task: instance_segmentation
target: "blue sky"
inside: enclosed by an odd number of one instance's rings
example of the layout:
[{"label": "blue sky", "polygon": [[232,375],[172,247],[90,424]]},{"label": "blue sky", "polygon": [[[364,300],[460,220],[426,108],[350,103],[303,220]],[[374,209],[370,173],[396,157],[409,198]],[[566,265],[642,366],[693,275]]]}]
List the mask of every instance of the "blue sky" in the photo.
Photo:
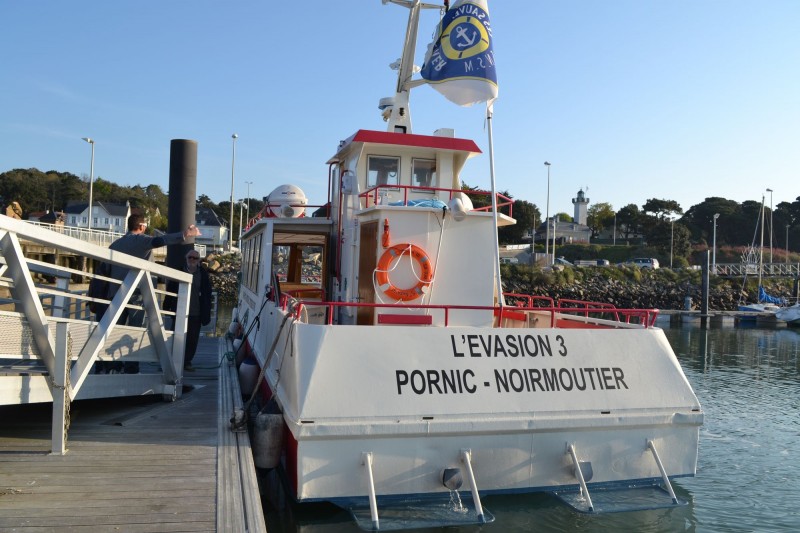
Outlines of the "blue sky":
[{"label": "blue sky", "polygon": [[[406,9],[372,0],[281,2],[187,0],[19,1],[0,1],[0,66],[3,109],[0,124],[0,171],[31,167],[89,175],[90,148],[80,137],[96,139],[95,175],[124,185],[168,185],[170,139],[198,140],[198,191],[218,203],[230,199],[232,134],[236,132],[235,198],[249,195],[259,199],[284,182],[299,185],[314,204],[325,201],[328,160],[340,142],[359,129],[385,129],[376,105],[381,97],[393,95],[395,75],[387,66],[399,56],[407,15]],[[800,2],[793,0],[608,0],[489,0],[499,87],[493,124],[497,186],[545,209],[547,178],[544,160],[551,161],[551,211],[573,212],[571,199],[586,186],[591,203],[609,202],[616,210],[630,203],[640,206],[649,198],[676,200],[685,210],[711,196],[758,201],[772,187],[774,205],[800,197]],[[411,92],[414,133],[428,134],[441,127],[455,128],[457,136],[476,140],[485,155],[470,161],[461,177],[472,186],[489,187],[488,145],[483,105],[460,109],[427,86]],[[439,19],[430,11],[422,19],[417,65]]]}]

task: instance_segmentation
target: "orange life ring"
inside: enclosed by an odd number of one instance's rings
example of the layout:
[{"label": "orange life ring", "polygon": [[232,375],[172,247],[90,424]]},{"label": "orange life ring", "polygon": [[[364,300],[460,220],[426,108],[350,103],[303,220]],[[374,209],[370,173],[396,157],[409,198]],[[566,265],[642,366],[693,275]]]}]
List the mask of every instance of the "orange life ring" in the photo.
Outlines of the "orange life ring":
[{"label": "orange life ring", "polygon": [[[433,275],[433,266],[428,256],[423,249],[415,245],[406,243],[393,246],[385,251],[379,260],[376,270],[376,278],[379,288],[390,298],[400,301],[407,301],[419,298],[423,295],[424,291],[431,283]],[[418,283],[413,287],[405,289],[398,288],[389,281],[389,270],[393,261],[407,253],[419,263],[421,272]]]}]

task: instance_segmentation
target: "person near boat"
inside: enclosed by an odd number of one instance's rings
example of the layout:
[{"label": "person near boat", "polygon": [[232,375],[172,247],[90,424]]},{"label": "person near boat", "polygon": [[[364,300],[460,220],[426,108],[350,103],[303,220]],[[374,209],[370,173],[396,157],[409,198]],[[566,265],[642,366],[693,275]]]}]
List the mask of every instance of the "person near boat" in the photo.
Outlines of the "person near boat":
[{"label": "person near boat", "polygon": [[[209,324],[211,319],[212,287],[208,273],[200,263],[200,254],[192,248],[186,255],[185,271],[193,275],[193,279],[190,287],[189,302],[189,308],[187,318],[187,328],[184,357],[184,371],[195,371],[191,363],[197,349],[201,327]],[[178,299],[174,296],[168,296],[164,302],[163,309],[171,311],[175,311]],[[178,289],[178,282],[170,281],[167,285],[167,291],[175,293]],[[173,331],[175,322],[173,317]]]},{"label": "person near boat", "polygon": [[[183,243],[189,239],[201,235],[199,229],[192,223],[186,230],[154,237],[146,234],[148,225],[141,214],[132,214],[128,219],[127,226],[128,232],[110,244],[109,249],[131,255],[146,260],[152,260],[152,250],[167,245]],[[95,373],[121,373],[139,373],[139,362],[128,362],[123,365],[118,362],[97,362],[95,369]],[[144,320],[144,310],[136,310],[125,307],[116,324],[142,327]],[[89,288],[89,297],[111,300],[119,289],[119,285],[112,283],[98,284]],[[98,267],[104,275],[121,281],[125,279],[128,269],[123,266],[114,264],[107,264]],[[97,322],[101,320],[108,306],[104,305],[95,305],[94,310]],[[142,306],[142,296],[137,289],[130,299],[130,305]]]}]

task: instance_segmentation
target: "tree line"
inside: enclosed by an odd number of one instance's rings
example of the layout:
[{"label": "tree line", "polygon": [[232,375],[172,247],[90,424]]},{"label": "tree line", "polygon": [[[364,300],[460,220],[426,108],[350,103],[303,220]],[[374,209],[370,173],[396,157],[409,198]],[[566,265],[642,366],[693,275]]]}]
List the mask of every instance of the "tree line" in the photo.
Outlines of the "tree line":
[{"label": "tree line", "polygon": [[[686,259],[695,245],[712,246],[715,214],[719,214],[716,224],[716,246],[745,247],[760,241],[762,203],[755,201],[738,202],[719,197],[710,197],[684,211],[676,201],[661,199],[649,199],[640,207],[631,203],[615,211],[610,203],[596,203],[588,208],[587,224],[591,230],[593,240],[609,236],[616,230],[617,241],[641,236],[650,246]],[[84,203],[88,201],[89,177],[52,170],[45,172],[33,168],[11,170],[0,174],[0,205],[4,207],[15,200],[20,204],[25,219],[32,212],[53,210],[60,211],[73,203]],[[129,200],[132,207],[151,213],[167,214],[168,194],[157,185],[121,186],[98,176],[93,183],[93,201],[123,204]],[[800,249],[800,196],[793,202],[781,202],[771,211],[769,206],[764,206],[763,227],[765,244],[781,249],[796,250]],[[498,229],[501,244],[529,243],[531,229],[540,227],[543,222],[541,210],[533,203],[513,197],[509,191],[500,191],[502,195],[514,200],[513,215],[518,224]],[[200,194],[197,205],[210,208],[225,222],[230,221],[231,201],[213,202],[208,196]],[[491,205],[491,197],[476,187],[465,184],[461,187],[471,198],[475,207]],[[263,201],[249,198],[250,215],[254,217],[263,207]],[[163,216],[151,221],[153,227],[166,231],[167,219]],[[239,202],[234,202],[234,228],[239,226]],[[566,213],[555,213],[559,220],[571,222],[573,217]]]},{"label": "tree line", "polygon": [[[29,169],[14,169],[0,174],[0,205],[4,208],[12,202],[18,202],[23,211],[22,218],[26,220],[31,213],[49,211],[63,211],[68,205],[88,203],[89,185],[89,177],[84,175],[80,177],[68,172],[60,172],[53,170],[43,172],[35,168]],[[137,208],[149,213],[161,213],[161,216],[151,216],[151,226],[164,232],[167,228],[168,194],[158,185],[148,185],[122,186],[97,176],[92,185],[93,202],[104,202],[112,204],[124,204],[129,201],[132,208]],[[230,221],[230,201],[215,203],[206,195],[200,195],[197,200],[198,205],[210,208],[226,223]],[[263,208],[263,202],[255,199],[249,199],[250,216],[253,216]],[[234,202],[234,228],[238,228],[240,211],[238,202]]]}]

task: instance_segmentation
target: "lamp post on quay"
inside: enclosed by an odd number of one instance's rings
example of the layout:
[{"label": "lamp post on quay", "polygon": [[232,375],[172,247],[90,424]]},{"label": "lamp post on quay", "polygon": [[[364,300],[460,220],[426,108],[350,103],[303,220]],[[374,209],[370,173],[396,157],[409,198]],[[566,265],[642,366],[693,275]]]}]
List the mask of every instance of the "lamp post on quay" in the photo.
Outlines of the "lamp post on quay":
[{"label": "lamp post on quay", "polygon": [[81,138],[83,140],[91,145],[91,153],[90,176],[90,181],[89,194],[88,207],[87,228],[91,230],[92,222],[92,214],[93,192],[93,178],[94,156],[95,142],[92,138]]},{"label": "lamp post on quay", "polygon": [[550,235],[549,230],[550,226],[549,213],[550,191],[550,169],[551,163],[545,160],[544,164],[547,168],[547,189],[546,212],[546,240],[545,255],[546,263],[550,263],[549,248],[549,243]]},{"label": "lamp post on quay", "polygon": [[770,238],[770,263],[774,262],[773,261],[773,232],[774,234],[773,225],[773,191],[770,187],[765,190],[770,193],[770,230],[769,234]]},{"label": "lamp post on quay", "polygon": [[712,259],[712,273],[716,274],[716,232],[717,220],[721,214],[715,213],[713,216],[713,224]]},{"label": "lamp post on quay", "polygon": [[670,219],[671,225],[671,236],[670,257],[670,269],[674,268],[673,267],[673,260],[674,238],[674,219],[672,218]]},{"label": "lamp post on quay", "polygon": [[617,215],[615,211],[614,216],[613,235],[613,246],[617,245],[616,244],[616,231]]},{"label": "lamp post on quay", "polygon": [[790,225],[787,223],[785,227],[786,231],[786,249],[785,262],[788,266],[789,260],[789,231]]},{"label": "lamp post on quay", "polygon": [[238,138],[238,134],[234,133],[232,136],[232,170],[230,200],[230,222],[229,227],[228,250],[232,252],[233,236],[233,225],[234,205],[233,201],[234,195],[234,187],[235,165],[235,149],[236,139]]}]

